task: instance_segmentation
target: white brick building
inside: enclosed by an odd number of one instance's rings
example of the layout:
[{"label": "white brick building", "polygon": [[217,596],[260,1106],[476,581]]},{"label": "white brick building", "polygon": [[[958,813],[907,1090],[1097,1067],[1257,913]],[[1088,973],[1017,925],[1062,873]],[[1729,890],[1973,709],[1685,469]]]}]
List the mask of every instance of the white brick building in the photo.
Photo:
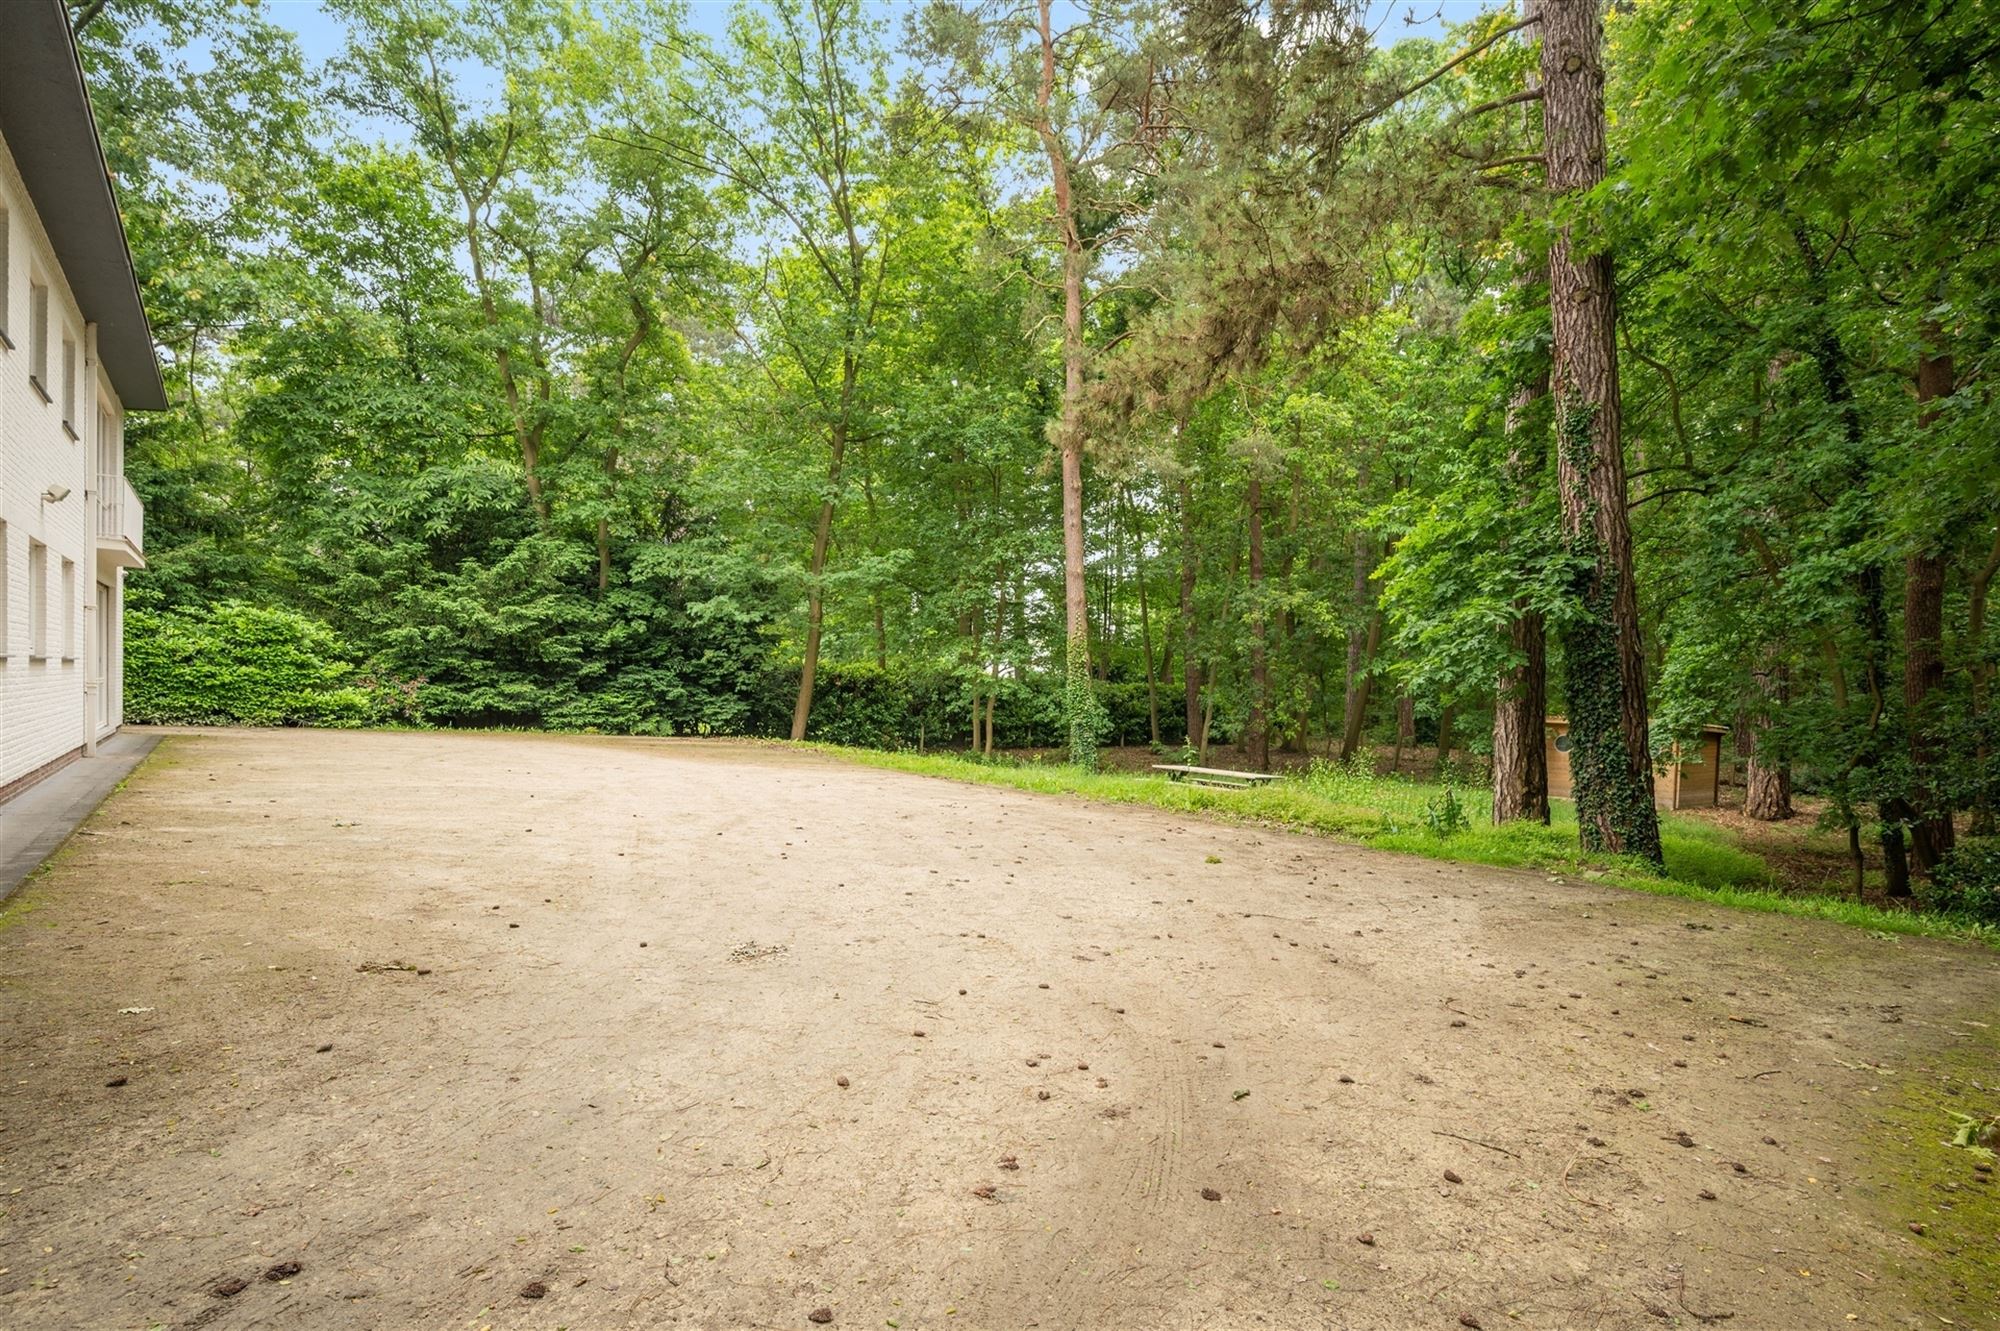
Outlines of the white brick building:
[{"label": "white brick building", "polygon": [[124,572],[142,565],[142,509],[123,473],[123,428],[126,409],[164,409],[163,389],[120,218],[61,0],[0,1],[0,801],[85,752],[118,727],[122,712],[122,604]]}]

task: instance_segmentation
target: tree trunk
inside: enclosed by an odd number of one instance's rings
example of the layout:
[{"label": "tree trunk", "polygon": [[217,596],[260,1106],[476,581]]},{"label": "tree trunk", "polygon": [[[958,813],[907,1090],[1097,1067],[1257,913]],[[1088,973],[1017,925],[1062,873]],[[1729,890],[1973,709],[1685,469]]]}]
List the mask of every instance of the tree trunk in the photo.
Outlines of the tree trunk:
[{"label": "tree trunk", "polygon": [[[1382,616],[1378,610],[1369,620],[1365,637],[1361,640],[1358,661],[1359,677],[1350,677],[1340,754],[1343,763],[1349,760],[1363,747],[1366,719],[1373,683],[1372,667],[1379,645],[1383,624]],[[1354,644],[1350,644],[1350,662],[1355,660]]]},{"label": "tree trunk", "polygon": [[1910,883],[1910,867],[1905,835],[1901,824],[1897,822],[1885,822],[1882,834],[1885,874],[1885,893],[1892,898],[1907,898],[1913,895]]},{"label": "tree trunk", "polygon": [[1262,601],[1264,565],[1262,478],[1253,459],[1248,482],[1248,516],[1249,594],[1251,605],[1251,633],[1250,663],[1252,682],[1252,708],[1249,734],[1246,738],[1246,759],[1259,771],[1269,771],[1270,682],[1266,649],[1266,624]]},{"label": "tree trunk", "polygon": [[[539,473],[539,435],[530,428],[508,345],[495,338],[494,355],[510,419],[522,460],[526,490],[539,526],[545,529],[550,516]],[[490,182],[483,192],[475,190],[462,175],[456,160],[446,162],[465,208],[464,227],[475,285],[480,297],[483,322],[489,332],[497,332],[501,320],[486,266],[481,236],[483,225],[481,210],[491,197],[493,186]],[[506,144],[512,145],[514,129],[509,125]],[[497,181],[500,173],[496,167],[492,179]]]},{"label": "tree trunk", "polygon": [[[1791,781],[1789,764],[1780,759],[1770,760],[1753,751],[1746,763],[1745,815],[1758,821],[1783,821],[1794,816],[1791,800]],[[1768,739],[1768,731],[1758,731],[1755,742],[1761,747]]]},{"label": "tree trunk", "polygon": [[[874,487],[874,462],[872,449],[864,444],[860,456],[861,487],[866,510],[868,551],[871,556],[880,552],[880,522],[879,507]],[[870,589],[871,620],[877,670],[887,673],[888,665],[885,620],[881,588],[877,586]]]},{"label": "tree trunk", "polygon": [[[1801,257],[1810,304],[1814,314],[1809,347],[1827,404],[1837,411],[1852,458],[1848,480],[1854,492],[1865,493],[1870,485],[1865,429],[1848,380],[1844,349],[1832,317],[1824,259],[1816,249],[1802,220],[1793,219],[1792,235]],[[1886,746],[1882,723],[1892,682],[1888,653],[1889,638],[1882,566],[1871,560],[1862,565],[1855,578],[1863,645],[1862,680],[1868,692],[1869,712],[1866,732],[1838,776],[1844,782],[1857,768],[1878,766]],[[1878,800],[1890,897],[1910,896],[1901,825],[1909,812],[1906,800]],[[1846,711],[1846,684],[1837,645],[1830,637],[1823,645],[1837,709]],[[1859,815],[1845,789],[1835,792],[1848,818],[1858,894],[1864,869],[1860,851]],[[1849,523],[1848,540],[1858,540],[1860,533]]]},{"label": "tree trunk", "polygon": [[[1294,585],[1294,567],[1298,546],[1302,493],[1302,466],[1296,459],[1290,467],[1288,479],[1288,507],[1284,548],[1280,574],[1283,586],[1281,594],[1289,601]],[[1295,679],[1303,659],[1297,618],[1287,604],[1280,612],[1278,628],[1280,642],[1287,653]],[[1282,747],[1285,752],[1303,753],[1307,752],[1310,700],[1303,687],[1298,690],[1299,702],[1290,733],[1285,737]],[[1294,419],[1294,444],[1298,446],[1302,433],[1302,424]]]},{"label": "tree trunk", "polygon": [[823,631],[824,601],[819,579],[824,569],[830,540],[834,507],[831,497],[822,499],[809,563],[808,628],[790,736],[794,742],[805,739],[812,702]]},{"label": "tree trunk", "polygon": [[[1510,654],[1518,663],[1500,672],[1496,680],[1492,740],[1492,820],[1494,824],[1527,819],[1547,825],[1550,819],[1546,755],[1546,637],[1543,616],[1518,600],[1508,627]],[[1521,442],[1529,408],[1548,393],[1548,373],[1545,365],[1516,388],[1507,405],[1504,428],[1511,443],[1508,462],[1509,477],[1522,506],[1531,504],[1545,468],[1546,448],[1535,441]],[[1521,264],[1514,281],[1517,302],[1545,278],[1544,271]],[[1540,18],[1540,0],[1522,0],[1523,20]],[[1524,79],[1529,90],[1540,88],[1539,71],[1530,71]],[[1536,35],[1531,28],[1522,38],[1530,41]]]},{"label": "tree trunk", "polygon": [[[597,522],[596,540],[598,561],[597,588],[600,599],[607,593],[610,581],[611,559],[610,524],[608,516],[600,516]],[[615,446],[607,450],[604,462],[604,469],[606,476],[606,502],[610,503],[615,494],[618,451]]]},{"label": "tree trunk", "polygon": [[[1911,800],[1915,814],[1910,833],[1917,868],[1929,877],[1954,844],[1953,810],[1931,779],[1946,757],[1931,696],[1943,692],[1946,671],[1942,648],[1946,558],[1940,551],[1918,550],[1906,558],[1904,638],[1905,648],[1904,695],[1913,777]],[[1951,356],[1941,351],[1942,331],[1934,321],[1925,323],[1925,350],[1920,352],[1916,379],[1920,429],[1933,425],[1939,412],[1936,403],[1953,392],[1954,368]]]},{"label": "tree trunk", "polygon": [[1988,594],[1996,573],[2000,573],[2000,528],[1996,530],[1988,558],[1969,580],[1967,631],[1963,653],[1969,662],[1972,718],[1975,731],[1976,770],[1982,774],[1980,787],[1975,797],[1970,835],[1989,836],[1994,835],[1996,822],[1993,793],[1983,777],[1989,770],[1990,749],[1985,722],[1991,668],[1985,656],[1984,632]]},{"label": "tree trunk", "polygon": [[830,449],[826,493],[822,499],[809,561],[808,606],[808,629],[790,738],[799,742],[806,737],[823,634],[824,602],[822,579],[830,548],[836,493],[839,485],[849,429],[849,417],[859,366],[852,351],[843,353],[843,383],[839,409],[830,431]]},{"label": "tree trunk", "polygon": [[990,758],[995,748],[994,723],[1000,674],[1000,660],[1004,645],[1004,623],[1008,601],[1004,582],[999,589],[995,612],[992,659],[989,664],[989,683],[985,706],[983,753]]},{"label": "tree trunk", "polygon": [[1509,626],[1510,645],[1522,658],[1522,664],[1501,674],[1496,693],[1493,734],[1493,823],[1530,819],[1547,825],[1550,819],[1546,755],[1546,646],[1542,615],[1524,609]]},{"label": "tree trunk", "polygon": [[[1587,566],[1576,590],[1585,612],[1565,636],[1572,769],[1581,843],[1586,851],[1636,855],[1664,869],[1657,811],[1653,805],[1644,659],[1636,595],[1622,443],[1612,266],[1608,253],[1581,253],[1568,226],[1553,238],[1549,266],[1553,346],[1552,391],[1557,425],[1558,467],[1565,535]],[[1558,197],[1582,193],[1601,183],[1606,172],[1601,19],[1597,0],[1543,5],[1541,60],[1548,189]]]},{"label": "tree trunk", "polygon": [[1414,698],[1405,691],[1399,695],[1396,703],[1397,725],[1396,740],[1391,769],[1391,774],[1400,774],[1404,752],[1415,747],[1415,721]]},{"label": "tree trunk", "polygon": [[1768,701],[1749,718],[1750,751],[1745,770],[1745,815],[1758,821],[1781,821],[1793,817],[1794,811],[1791,802],[1791,771],[1788,758],[1777,746],[1771,734],[1770,702],[1786,702],[1789,686],[1788,672],[1782,662],[1771,661],[1754,674],[1759,694]]},{"label": "tree trunk", "polygon": [[[1373,645],[1370,640],[1376,629],[1375,621],[1359,619],[1370,599],[1369,577],[1373,566],[1373,542],[1365,531],[1357,530],[1353,538],[1352,561],[1352,592],[1357,624],[1348,633],[1346,649],[1345,694],[1340,758],[1344,762],[1350,758],[1358,744],[1364,724],[1368,697],[1367,661],[1372,658]],[[1368,486],[1370,469],[1367,459],[1363,458],[1357,470],[1357,488],[1365,492]]]},{"label": "tree trunk", "polygon": [[[1492,820],[1495,825],[1518,820],[1532,820],[1547,825],[1550,819],[1546,754],[1546,639],[1543,615],[1518,601],[1508,628],[1510,652],[1518,663],[1502,671],[1496,681],[1492,744],[1493,785]],[[1510,452],[1508,466],[1522,505],[1531,502],[1543,468],[1543,448],[1517,445]],[[1548,391],[1545,374],[1519,387],[1508,403],[1505,428],[1509,436],[1519,436],[1528,408]],[[1532,272],[1521,285],[1531,285],[1535,276]]]},{"label": "tree trunk", "polygon": [[1197,584],[1197,555],[1190,481],[1182,479],[1179,486],[1182,532],[1182,557],[1179,592],[1179,607],[1183,639],[1183,678],[1186,743],[1196,745],[1201,733],[1202,721],[1202,683],[1197,644],[1198,635],[1195,613],[1194,597]]},{"label": "tree trunk", "polygon": [[1199,719],[1197,754],[1197,764],[1206,764],[1209,750],[1210,730],[1213,716],[1215,661],[1210,661]]},{"label": "tree trunk", "polygon": [[1041,68],[1037,99],[1039,120],[1036,126],[1051,174],[1054,209],[1062,253],[1064,386],[1059,419],[1065,583],[1065,696],[1071,761],[1086,767],[1095,766],[1096,716],[1091,681],[1082,491],[1083,299],[1082,282],[1085,254],[1072,192],[1067,155],[1055,131],[1052,108],[1056,78],[1055,39],[1050,0],[1037,0]]},{"label": "tree trunk", "polygon": [[[1886,711],[1886,698],[1893,685],[1889,661],[1889,632],[1883,570],[1879,564],[1869,563],[1861,569],[1861,610],[1866,644],[1865,665],[1870,697],[1870,724],[1863,758],[1877,755],[1888,745],[1881,721]],[[1894,796],[1878,801],[1885,869],[1885,893],[1893,899],[1913,896],[1904,828],[1915,820],[1915,810],[1906,797]]]},{"label": "tree trunk", "polygon": [[984,632],[984,613],[962,612],[959,617],[958,629],[961,640],[961,669],[972,678],[970,711],[971,717],[971,750],[977,753],[982,749],[982,723],[984,704],[981,657]]},{"label": "tree trunk", "polygon": [[1156,672],[1146,584],[1147,582],[1142,538],[1136,557],[1137,567],[1136,571],[1143,650],[1145,661],[1151,744],[1157,747],[1162,743],[1158,689],[1158,676]]}]

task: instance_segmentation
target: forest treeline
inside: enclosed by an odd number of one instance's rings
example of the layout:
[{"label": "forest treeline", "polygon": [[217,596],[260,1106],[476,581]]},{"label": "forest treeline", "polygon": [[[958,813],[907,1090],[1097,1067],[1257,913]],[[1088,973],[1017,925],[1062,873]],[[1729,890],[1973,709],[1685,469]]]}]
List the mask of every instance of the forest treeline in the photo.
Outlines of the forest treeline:
[{"label": "forest treeline", "polygon": [[132,579],[130,711],[153,719],[543,726],[652,734],[757,733],[895,745],[1065,745],[1083,762],[1103,740],[1353,754],[1378,741],[1490,756],[1495,820],[1548,817],[1542,717],[1568,714],[1585,846],[1659,858],[1647,777],[1655,755],[1719,722],[1747,746],[1749,813],[1779,819],[1809,789],[1897,895],[1991,825],[1997,774],[1987,602],[2000,558],[2000,449],[1991,376],[2000,273],[1995,6],[1977,1],[1518,0],[1434,36],[1409,37],[1342,0],[945,0],[890,10],[852,0],[766,0],[707,36],[668,0],[327,0],[347,45],[319,61],[253,0],[90,0],[73,10],[175,407],[131,425],[132,475],[148,507],[148,570]]}]

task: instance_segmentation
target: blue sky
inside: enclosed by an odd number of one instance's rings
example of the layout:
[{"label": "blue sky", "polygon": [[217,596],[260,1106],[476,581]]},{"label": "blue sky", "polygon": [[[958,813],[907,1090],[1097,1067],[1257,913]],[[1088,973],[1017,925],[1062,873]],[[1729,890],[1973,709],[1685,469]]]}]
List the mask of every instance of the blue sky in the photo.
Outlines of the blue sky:
[{"label": "blue sky", "polygon": [[[1485,6],[1482,0],[1371,0],[1370,13],[1385,44],[1409,35],[1438,35],[1445,24],[1472,18]],[[269,0],[272,17],[297,32],[306,55],[317,62],[337,54],[344,40],[341,25],[327,13],[318,0]],[[688,0],[694,28],[712,36],[721,37],[734,0]],[[910,0],[871,0],[872,7],[890,15],[908,7]]]},{"label": "blue sky", "polygon": [[[323,60],[337,53],[342,45],[343,35],[341,25],[327,13],[318,0],[269,0],[269,9],[273,18],[297,31],[307,55],[316,60]],[[733,0],[690,0],[689,6],[694,28],[714,36],[722,35]]]},{"label": "blue sky", "polygon": [[[1369,20],[1379,43],[1387,45],[1408,36],[1440,36],[1447,25],[1472,18],[1499,0],[1367,0]],[[297,33],[307,62],[318,66],[339,56],[345,44],[345,27],[327,8],[322,0],[266,0],[266,11],[273,20]],[[726,36],[729,16],[740,0],[685,0],[693,29],[719,41]],[[349,119],[343,127],[348,134],[397,143],[405,138],[400,128],[385,119],[371,117],[361,120]],[[873,12],[891,21],[892,34],[901,28],[894,20],[919,0],[862,0]],[[482,70],[460,70],[467,90],[477,96],[492,89],[482,79]],[[1059,17],[1065,7],[1074,11],[1074,0],[1055,0]]]}]

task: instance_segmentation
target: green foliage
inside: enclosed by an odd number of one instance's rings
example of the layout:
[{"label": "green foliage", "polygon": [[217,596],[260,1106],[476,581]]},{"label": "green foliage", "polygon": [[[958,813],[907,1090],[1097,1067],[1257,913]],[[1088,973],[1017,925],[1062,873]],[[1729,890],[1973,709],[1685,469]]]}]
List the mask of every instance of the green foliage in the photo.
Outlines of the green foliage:
[{"label": "green foliage", "polygon": [[1469,829],[1470,823],[1454,789],[1448,785],[1440,794],[1427,801],[1424,810],[1424,825],[1433,837],[1447,839]]},{"label": "green foliage", "polygon": [[753,581],[726,590],[706,583],[698,545],[624,548],[601,595],[593,590],[594,555],[584,542],[538,532],[518,501],[518,474],[509,466],[472,461],[423,472],[402,484],[356,495],[328,519],[337,536],[319,558],[324,581],[299,593],[348,638],[364,649],[372,668],[402,678],[422,677],[421,706],[426,720],[445,725],[532,726],[642,734],[751,732],[769,645]]},{"label": "green foliage", "polygon": [[1067,745],[1071,763],[1085,771],[1096,769],[1098,749],[1109,727],[1109,718],[1098,698],[1090,678],[1087,650],[1073,640],[1069,645],[1062,703],[1067,732]]},{"label": "green foliage", "polygon": [[[823,665],[818,672],[809,738],[834,744],[887,749],[942,747],[963,741],[969,732],[970,696],[964,682],[945,671],[918,672],[896,669],[885,670],[870,663]],[[764,731],[776,735],[785,733],[798,683],[796,671],[773,671],[767,688]]]},{"label": "green foliage", "polygon": [[[859,663],[821,664],[808,739],[837,745],[902,750],[959,748],[969,743],[973,702],[993,686],[991,681],[950,669]],[[1059,748],[1068,751],[1069,714],[1065,698],[1045,674],[1000,681],[999,700],[993,714],[996,742],[999,748]],[[797,671],[773,668],[762,674],[758,700],[743,724],[723,732],[781,736],[786,733],[797,686]],[[1098,711],[1106,736],[1123,743],[1138,740],[1149,731],[1145,685],[1115,683],[1096,687]]]},{"label": "green foliage", "polygon": [[1646,774],[1652,756],[1633,753],[1624,731],[1622,663],[1614,612],[1622,574],[1608,560],[1596,528],[1596,511],[1590,488],[1596,462],[1592,432],[1594,410],[1584,402],[1559,404],[1557,446],[1574,494],[1565,496],[1565,508],[1576,513],[1570,524],[1568,546],[1574,569],[1572,591],[1576,605],[1565,626],[1563,640],[1569,731],[1573,744],[1569,757],[1583,849],[1600,853],[1618,851],[1659,864],[1663,863],[1657,816]]},{"label": "green foliage", "polygon": [[129,721],[146,724],[354,726],[377,719],[390,710],[356,679],[351,653],[330,630],[294,612],[223,601],[188,611],[126,610],[125,715]]},{"label": "green foliage", "polygon": [[1924,909],[1943,915],[2000,926],[2000,837],[1968,838],[1956,847],[1940,866],[1934,878],[1919,891],[1919,900]]}]

